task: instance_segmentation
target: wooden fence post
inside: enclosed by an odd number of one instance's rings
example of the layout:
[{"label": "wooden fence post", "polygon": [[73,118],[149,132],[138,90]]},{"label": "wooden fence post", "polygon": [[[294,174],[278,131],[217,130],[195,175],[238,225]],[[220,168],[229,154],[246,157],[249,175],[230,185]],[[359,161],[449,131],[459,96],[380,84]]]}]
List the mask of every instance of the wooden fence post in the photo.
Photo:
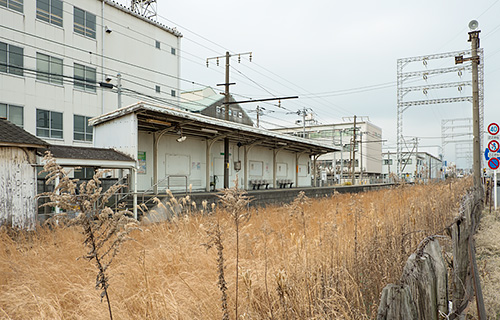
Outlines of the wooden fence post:
[{"label": "wooden fence post", "polygon": [[401,319],[410,320],[417,320],[418,318],[417,310],[412,298],[409,286],[404,284],[402,285],[388,284],[382,291],[381,301],[378,309],[377,320]]}]

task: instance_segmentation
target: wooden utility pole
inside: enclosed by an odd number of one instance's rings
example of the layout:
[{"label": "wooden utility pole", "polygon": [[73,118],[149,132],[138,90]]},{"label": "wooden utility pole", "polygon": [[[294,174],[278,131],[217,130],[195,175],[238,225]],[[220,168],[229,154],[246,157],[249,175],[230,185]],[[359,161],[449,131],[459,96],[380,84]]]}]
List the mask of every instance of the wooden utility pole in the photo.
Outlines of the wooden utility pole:
[{"label": "wooden utility pole", "polygon": [[387,160],[388,174],[387,179],[388,177],[387,182],[391,181],[390,180],[390,173],[391,175],[390,166],[390,161],[391,163],[390,159],[391,161],[390,156],[390,151],[388,151]]},{"label": "wooden utility pole", "polygon": [[[229,80],[230,60],[230,56],[229,52],[226,52],[225,61],[225,84],[224,82],[225,90],[224,98],[225,114],[225,120],[229,122],[229,110],[230,108],[228,104],[230,96],[229,95],[229,87],[230,85]],[[226,136],[224,139],[224,188],[229,188],[229,138]]]},{"label": "wooden utility pole", "polygon": [[257,113],[256,120],[256,125],[258,129],[260,126],[260,115],[263,114],[263,111],[266,110],[265,108],[258,106],[256,108],[256,115]]},{"label": "wooden utility pole", "polygon": [[[216,59],[218,66],[220,58],[225,58],[225,84],[219,84],[225,86],[224,100],[225,120],[229,122],[229,109],[230,111],[229,103],[230,95],[229,86],[233,84],[229,82],[230,58],[236,55],[238,56],[238,63],[241,59],[241,55],[249,55],[251,60],[252,56],[251,52],[246,53],[234,54],[232,55],[228,52],[226,52],[225,56],[213,57],[207,59],[207,68],[208,66],[209,60]],[[229,186],[229,138],[225,136],[224,141],[224,188],[228,188]]]},{"label": "wooden utility pole", "polygon": [[469,32],[469,42],[471,42],[472,68],[472,80],[473,102],[473,160],[474,182],[474,186],[478,189],[481,185],[481,163],[480,159],[481,155],[480,146],[480,130],[479,126],[480,122],[479,107],[479,94],[478,75],[478,71],[479,57],[477,53],[477,49],[479,48],[479,36],[480,30]]},{"label": "wooden utility pole", "polygon": [[[241,55],[249,55],[249,61],[252,62],[252,52],[233,54],[227,53],[223,56],[207,58],[207,68],[209,65],[209,60],[216,60],[219,66],[219,59],[225,58],[225,84],[218,84],[218,86],[225,86],[225,97],[223,102],[225,114],[225,121],[230,121],[229,117],[230,105],[232,104],[251,103],[255,102],[272,101],[277,100],[279,101],[287,99],[295,99],[299,96],[279,97],[260,99],[253,100],[235,101],[230,102],[229,86],[236,83],[229,83],[230,58],[234,56],[238,56],[238,62],[241,62]],[[224,188],[229,188],[229,137],[226,136],[224,139]]]},{"label": "wooden utility pole", "polygon": [[360,184],[362,184],[363,174],[363,141],[362,136],[363,138],[363,133],[361,130],[360,135],[360,144],[359,142],[360,150],[360,169],[359,180]]},{"label": "wooden utility pole", "polygon": [[475,30],[479,24],[474,20],[468,24],[472,31],[469,32],[469,42],[471,42],[471,57],[465,58],[462,56],[455,56],[455,64],[461,64],[466,61],[471,61],[472,65],[472,96],[473,108],[472,112],[473,118],[473,171],[474,187],[478,188],[482,186],[481,171],[481,157],[480,142],[481,136],[479,102],[479,97],[478,66],[480,62],[480,58],[478,54],[478,49],[480,44],[479,37],[480,30]]},{"label": "wooden utility pole", "polygon": [[356,158],[355,157],[356,139],[356,114],[354,117],[353,133],[352,154],[351,169],[352,167],[352,185],[356,184],[355,183],[355,162]]}]

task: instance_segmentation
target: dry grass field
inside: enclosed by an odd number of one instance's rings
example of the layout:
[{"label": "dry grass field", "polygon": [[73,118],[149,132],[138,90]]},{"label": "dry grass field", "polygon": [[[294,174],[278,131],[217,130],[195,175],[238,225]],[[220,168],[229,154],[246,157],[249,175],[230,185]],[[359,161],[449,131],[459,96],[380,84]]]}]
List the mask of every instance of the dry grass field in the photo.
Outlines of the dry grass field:
[{"label": "dry grass field", "polygon": [[[340,194],[324,199],[298,199],[290,206],[250,209],[250,215],[239,211],[238,234],[235,227],[234,206],[225,209],[220,206],[203,214],[182,215],[169,222],[142,225],[130,235],[135,239],[123,244],[109,271],[109,295],[114,319],[223,319],[222,305],[226,302],[229,319],[235,319],[235,301],[238,301],[238,319],[367,319],[375,317],[381,290],[388,283],[396,281],[407,258],[425,236],[440,233],[452,220],[457,211],[457,204],[472,181],[463,179],[439,184],[407,186],[358,194]],[[93,264],[84,259],[83,236],[79,227],[41,228],[35,233],[14,232],[6,229],[0,231],[0,319],[109,319],[106,302],[101,300],[99,291],[95,289],[96,270]],[[236,265],[238,265],[238,286],[236,286]],[[223,286],[227,297],[221,300]]]}]

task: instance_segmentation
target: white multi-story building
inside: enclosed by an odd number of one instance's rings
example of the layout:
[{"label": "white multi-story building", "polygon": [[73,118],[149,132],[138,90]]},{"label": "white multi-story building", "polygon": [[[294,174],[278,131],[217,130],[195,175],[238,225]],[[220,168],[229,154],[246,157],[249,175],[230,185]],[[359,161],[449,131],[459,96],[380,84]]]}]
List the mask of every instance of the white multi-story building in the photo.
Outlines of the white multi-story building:
[{"label": "white multi-story building", "polygon": [[[417,179],[425,181],[439,179],[442,177],[442,161],[437,157],[425,152],[412,152],[403,154],[402,160],[401,171],[402,177],[408,181],[412,182]],[[388,151],[382,154],[382,172],[385,179],[391,179],[391,175],[397,175],[397,153]]]},{"label": "white multi-story building", "polygon": [[[368,121],[356,122],[356,142],[353,141],[354,127],[354,122],[349,122],[320,125],[308,125],[301,127],[278,129],[276,131],[316,140],[326,144],[341,148],[344,151],[325,154],[318,157],[317,161],[319,169],[325,171],[329,180],[331,179],[336,182],[341,182],[346,181],[352,177],[349,174],[353,161],[356,179],[378,178],[382,172],[381,162],[382,146],[382,129]],[[352,149],[354,149],[354,156],[355,160],[352,161]]]},{"label": "white multi-story building", "polygon": [[87,125],[89,119],[141,100],[171,105],[178,105],[180,63],[179,59],[181,34],[177,31],[136,13],[110,0],[0,0],[0,117],[4,117],[33,134],[51,143],[78,146],[92,146],[93,135],[92,128]]}]

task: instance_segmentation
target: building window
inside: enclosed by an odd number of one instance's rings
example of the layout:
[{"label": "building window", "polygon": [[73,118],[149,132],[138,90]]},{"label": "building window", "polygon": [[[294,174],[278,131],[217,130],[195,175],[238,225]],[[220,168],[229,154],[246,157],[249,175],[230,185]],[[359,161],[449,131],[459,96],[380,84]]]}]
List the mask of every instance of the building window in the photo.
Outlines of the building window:
[{"label": "building window", "polygon": [[393,164],[393,160],[391,159],[384,159],[383,162],[384,165],[391,165]]},{"label": "building window", "polygon": [[77,179],[92,179],[95,173],[95,172],[94,168],[90,167],[82,167],[80,168],[75,168],[73,174],[74,172],[74,178]]},{"label": "building window", "polygon": [[23,11],[23,0],[0,0],[0,6],[6,7],[22,13]]},{"label": "building window", "polygon": [[91,118],[89,117],[77,115],[74,115],[74,140],[79,141],[87,141],[91,142],[93,138],[93,133],[92,129],[93,128],[88,125],[88,120]]},{"label": "building window", "polygon": [[171,95],[172,97],[176,97],[176,90],[171,90]]},{"label": "building window", "polygon": [[158,85],[155,86],[155,91],[158,93],[162,92],[161,91],[161,87]]},{"label": "building window", "polygon": [[83,90],[95,92],[96,90],[96,69],[75,63],[74,66],[74,85],[75,87]]},{"label": "building window", "polygon": [[161,47],[161,45],[159,41],[155,40],[155,47],[158,49],[162,48]]},{"label": "building window", "polygon": [[63,60],[58,58],[52,57],[48,55],[37,53],[36,59],[37,67],[37,80],[39,80],[62,85],[63,83]]},{"label": "building window", "polygon": [[74,32],[95,39],[96,37],[96,16],[91,13],[78,8],[74,6]]},{"label": "building window", "polygon": [[238,112],[238,118],[241,118],[239,119],[243,118],[243,116],[242,112]]},{"label": "building window", "polygon": [[50,138],[63,139],[63,114],[59,112],[37,109],[36,132],[37,136]]},{"label": "building window", "polygon": [[220,106],[216,106],[216,113],[220,113],[221,111],[221,107]]},{"label": "building window", "polygon": [[19,106],[11,105],[0,103],[0,117],[6,118],[7,120],[16,125],[20,127],[23,127],[24,123],[23,111],[23,107]]},{"label": "building window", "polygon": [[37,10],[36,15],[37,19],[62,27],[63,23],[63,4],[61,0],[37,0]]},{"label": "building window", "polygon": [[172,47],[171,49],[171,53],[172,55],[176,55],[176,49]]},{"label": "building window", "polygon": [[0,42],[0,72],[5,72],[17,75],[23,76],[24,63],[23,62],[23,48],[15,46]]}]

